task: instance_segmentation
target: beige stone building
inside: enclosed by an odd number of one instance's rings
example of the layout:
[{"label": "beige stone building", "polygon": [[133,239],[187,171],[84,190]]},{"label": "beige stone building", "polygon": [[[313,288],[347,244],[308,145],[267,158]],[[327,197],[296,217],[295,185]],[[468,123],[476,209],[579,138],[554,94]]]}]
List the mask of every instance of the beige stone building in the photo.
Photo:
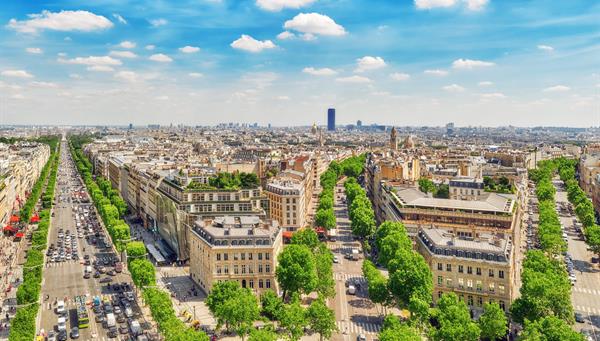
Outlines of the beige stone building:
[{"label": "beige stone building", "polygon": [[249,288],[258,295],[268,289],[279,290],[275,275],[275,270],[277,263],[277,258],[283,246],[282,239],[282,230],[276,221],[264,221],[256,216],[234,216],[230,215],[213,219],[197,220],[189,230],[190,263],[190,276],[205,292],[209,293],[216,282],[230,280],[238,281],[242,287]]},{"label": "beige stone building", "polygon": [[513,273],[511,263],[513,245],[510,241],[491,234],[481,234],[476,238],[462,237],[442,229],[432,228],[421,228],[418,233],[417,242],[417,249],[422,254],[429,265],[433,275],[434,294],[433,298],[435,303],[444,293],[453,292],[470,307],[476,314],[482,312],[483,304],[490,302],[498,303],[501,308],[506,311],[514,298],[516,290],[513,285]]}]

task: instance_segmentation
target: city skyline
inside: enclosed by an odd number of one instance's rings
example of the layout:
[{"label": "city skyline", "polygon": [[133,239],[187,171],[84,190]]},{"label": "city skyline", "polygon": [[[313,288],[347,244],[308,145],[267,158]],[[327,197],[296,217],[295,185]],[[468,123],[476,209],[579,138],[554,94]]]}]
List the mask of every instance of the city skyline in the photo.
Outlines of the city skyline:
[{"label": "city skyline", "polygon": [[363,1],[269,0],[247,1],[188,1],[179,7],[156,3],[102,1],[92,6],[70,1],[32,3],[8,2],[0,7],[0,46],[4,52],[0,59],[0,124],[32,124],[133,125],[160,124],[212,125],[222,122],[256,122],[264,126],[306,126],[326,123],[326,108],[336,108],[339,124],[362,122],[401,126],[440,126],[453,121],[458,126],[554,126],[587,127],[600,125],[598,58],[599,47],[596,30],[600,5],[584,1],[560,3],[472,0],[421,0],[396,3],[385,1],[374,7]]}]

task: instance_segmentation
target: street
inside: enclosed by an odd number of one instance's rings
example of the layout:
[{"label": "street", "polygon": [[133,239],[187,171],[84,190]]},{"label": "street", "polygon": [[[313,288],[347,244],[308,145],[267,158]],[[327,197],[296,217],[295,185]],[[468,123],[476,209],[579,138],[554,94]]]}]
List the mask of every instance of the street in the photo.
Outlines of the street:
[{"label": "street", "polygon": [[[89,319],[89,328],[79,329],[81,340],[109,340],[109,330],[102,327],[101,318],[90,309],[93,296],[100,296],[106,300],[116,292],[100,281],[111,283],[131,282],[131,278],[123,272],[119,273],[109,270],[109,266],[115,266],[117,258],[111,248],[101,242],[104,238],[102,226],[92,204],[79,202],[86,201],[87,193],[73,164],[67,143],[62,143],[56,193],[56,204],[53,209],[53,215],[49,232],[49,245],[53,246],[52,251],[47,252],[42,284],[42,303],[38,317],[38,331],[44,330],[46,334],[56,329],[58,318],[56,311],[58,301],[64,300],[67,313],[66,330],[68,335],[78,324],[76,296],[83,296]],[[92,268],[93,263],[96,272],[92,278],[91,274],[84,279],[85,262]],[[141,312],[136,303],[132,301],[133,316],[140,316]],[[126,328],[120,333],[127,335]],[[112,338],[119,336],[113,332]],[[118,322],[126,322],[124,318]]]},{"label": "street", "polygon": [[[352,253],[352,249],[361,249],[360,243],[353,239],[347,207],[343,201],[345,197],[343,184],[341,180],[335,188],[334,199],[334,210],[336,215],[338,236],[336,242],[328,242],[329,247],[338,259],[339,263],[334,263],[333,270],[336,283],[336,298],[330,304],[330,308],[334,309],[339,332],[333,336],[332,340],[356,340],[361,333],[368,340],[375,339],[381,327],[381,319],[376,307],[368,298],[366,279],[362,275],[363,256],[362,251],[358,260],[345,259],[344,255]],[[354,285],[357,289],[355,295],[350,295],[347,290],[346,283]]]}]

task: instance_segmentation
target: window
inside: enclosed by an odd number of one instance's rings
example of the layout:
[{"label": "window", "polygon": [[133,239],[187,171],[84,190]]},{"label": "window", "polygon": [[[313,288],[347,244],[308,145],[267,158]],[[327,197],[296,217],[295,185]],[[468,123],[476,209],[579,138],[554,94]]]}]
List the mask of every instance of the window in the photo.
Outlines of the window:
[{"label": "window", "polygon": [[482,272],[480,267],[477,267],[476,270],[476,274],[480,276],[481,276]]},{"label": "window", "polygon": [[489,269],[489,277],[494,277],[494,270],[493,269]]},{"label": "window", "polygon": [[263,280],[261,279],[259,279],[259,288],[263,288]]},{"label": "window", "polygon": [[253,260],[253,253],[248,253],[248,260]]},{"label": "window", "polygon": [[224,261],[227,261],[228,259],[228,253],[224,253],[223,256]]},{"label": "window", "polygon": [[454,287],[453,286],[452,280],[451,278],[447,278],[446,281],[446,286],[450,288]]},{"label": "window", "polygon": [[258,260],[262,260],[262,253],[258,253]]},{"label": "window", "polygon": [[221,254],[219,253],[217,253],[216,258],[217,261],[220,261],[221,259]]},{"label": "window", "polygon": [[462,289],[463,287],[464,289],[464,280],[463,278],[459,278],[458,281],[458,287]]},{"label": "window", "polygon": [[270,260],[270,253],[265,253],[265,260]]},{"label": "window", "polygon": [[252,265],[248,265],[248,272],[249,274],[253,274],[253,267]]},{"label": "window", "polygon": [[472,290],[473,286],[473,283],[471,279],[468,279],[467,282],[467,288],[471,290]]},{"label": "window", "polygon": [[237,261],[239,256],[238,253],[234,253],[233,258],[234,256],[234,261]]},{"label": "window", "polygon": [[467,305],[472,306],[473,304],[473,296],[469,295],[467,298]]},{"label": "window", "polygon": [[458,265],[458,271],[459,273],[463,273],[464,272],[464,268],[463,265]]},{"label": "window", "polygon": [[238,274],[239,272],[238,265],[234,265],[234,274]]},{"label": "window", "polygon": [[267,289],[271,287],[271,283],[269,279],[268,279],[264,282],[266,282],[266,287]]},{"label": "window", "polygon": [[242,274],[246,274],[246,265],[242,265],[241,268]]},{"label": "window", "polygon": [[226,266],[228,265],[224,266],[223,270],[224,274],[228,274],[229,272],[228,266]]},{"label": "window", "polygon": [[470,266],[467,267],[467,272],[468,274],[472,274],[472,267]]},{"label": "window", "polygon": [[239,255],[241,256],[241,260],[244,261],[245,259],[245,253],[243,252]]},{"label": "window", "polygon": [[500,308],[505,311],[506,310],[505,303],[503,300],[500,300],[499,303]]},{"label": "window", "polygon": [[437,283],[438,281],[438,285],[442,285],[443,283],[443,278],[442,276],[438,276],[437,280],[438,279]]},{"label": "window", "polygon": [[217,274],[221,274],[222,272],[222,268],[219,266],[216,267],[216,272]]},{"label": "window", "polygon": [[483,291],[482,290],[482,282],[478,280],[477,282],[476,280],[476,290],[479,292]]},{"label": "window", "polygon": [[443,269],[443,265],[442,263],[438,263],[437,266],[438,271],[442,271]]},{"label": "window", "polygon": [[501,293],[504,293],[505,289],[505,286],[501,284],[500,285],[499,283],[498,288]]},{"label": "window", "polygon": [[500,278],[504,278],[504,272],[503,270],[499,270],[498,273],[498,277]]},{"label": "window", "polygon": [[440,291],[438,293],[438,298],[441,298],[443,293]]},{"label": "window", "polygon": [[495,290],[495,285],[492,281],[492,283],[489,283],[488,288],[489,286],[489,291],[493,293]]},{"label": "window", "polygon": [[250,288],[254,288],[254,281],[255,280],[251,279],[249,281],[249,286]]},{"label": "window", "polygon": [[477,299],[477,306],[481,307],[483,304],[483,300],[481,296],[480,295]]},{"label": "window", "polygon": [[261,273],[262,273],[263,269],[263,268],[262,264],[259,264],[258,267],[258,272]]},{"label": "window", "polygon": [[446,264],[446,270],[447,272],[451,272],[452,270],[452,265],[450,264]]},{"label": "window", "polygon": [[266,273],[270,273],[270,264],[266,264],[265,267],[265,271]]}]

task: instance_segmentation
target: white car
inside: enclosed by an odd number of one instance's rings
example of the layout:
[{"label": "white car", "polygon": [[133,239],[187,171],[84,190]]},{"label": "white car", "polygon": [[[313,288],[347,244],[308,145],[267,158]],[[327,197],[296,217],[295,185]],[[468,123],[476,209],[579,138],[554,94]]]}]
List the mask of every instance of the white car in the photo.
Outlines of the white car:
[{"label": "white car", "polygon": [[333,259],[333,263],[339,263],[339,259],[338,256],[334,256]]}]

